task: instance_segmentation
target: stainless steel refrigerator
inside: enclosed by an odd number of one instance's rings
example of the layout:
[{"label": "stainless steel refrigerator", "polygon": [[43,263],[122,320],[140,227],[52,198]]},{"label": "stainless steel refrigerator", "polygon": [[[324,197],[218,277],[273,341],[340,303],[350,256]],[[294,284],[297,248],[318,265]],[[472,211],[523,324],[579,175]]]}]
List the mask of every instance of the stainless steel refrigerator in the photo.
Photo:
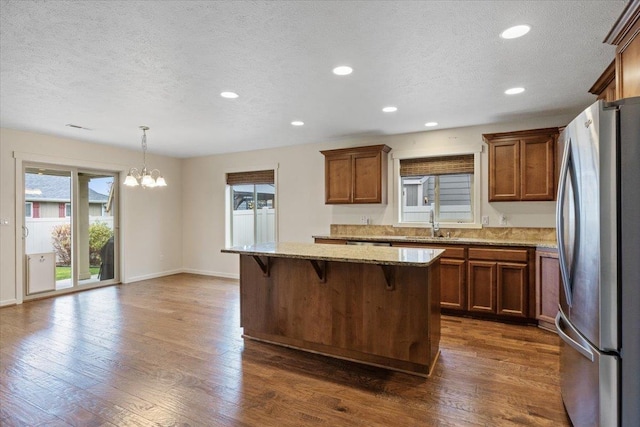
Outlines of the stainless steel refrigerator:
[{"label": "stainless steel refrigerator", "polygon": [[640,96],[609,103],[598,101],[573,120],[565,129],[560,138],[563,154],[557,202],[557,233],[561,273],[563,282],[556,324],[561,339],[560,362],[560,377],[563,402],[574,426],[640,427]]}]

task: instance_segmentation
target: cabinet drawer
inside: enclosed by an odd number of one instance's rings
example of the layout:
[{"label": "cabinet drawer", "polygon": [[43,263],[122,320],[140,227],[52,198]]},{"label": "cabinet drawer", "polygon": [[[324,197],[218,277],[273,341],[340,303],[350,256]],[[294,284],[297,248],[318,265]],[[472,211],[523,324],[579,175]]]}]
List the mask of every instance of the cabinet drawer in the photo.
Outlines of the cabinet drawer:
[{"label": "cabinet drawer", "polygon": [[465,248],[461,247],[434,246],[429,246],[431,247],[439,249],[445,249],[445,252],[442,257],[446,258],[465,259]]},{"label": "cabinet drawer", "polygon": [[336,239],[314,238],[314,243],[325,244],[346,244],[347,242],[346,240]]},{"label": "cabinet drawer", "polygon": [[513,261],[528,262],[528,251],[524,249],[500,249],[478,248],[469,248],[469,259],[497,261]]}]

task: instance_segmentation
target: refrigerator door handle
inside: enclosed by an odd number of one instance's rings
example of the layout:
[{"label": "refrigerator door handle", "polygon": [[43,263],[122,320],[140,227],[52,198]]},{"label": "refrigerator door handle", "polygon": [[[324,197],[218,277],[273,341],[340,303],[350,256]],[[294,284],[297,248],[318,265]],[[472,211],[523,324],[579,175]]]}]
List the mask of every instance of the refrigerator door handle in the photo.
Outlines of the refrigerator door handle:
[{"label": "refrigerator door handle", "polygon": [[575,340],[571,337],[564,331],[565,325],[572,331],[574,336],[580,337],[578,332],[564,317],[560,308],[557,314],[555,319],[555,323],[557,331],[562,340],[592,362],[595,362],[595,357],[589,346],[586,342],[584,344],[579,342]]},{"label": "refrigerator door handle", "polygon": [[[560,174],[558,190],[558,201],[556,205],[556,224],[558,243],[558,255],[565,297],[567,303],[571,308],[573,297],[573,271],[578,249],[579,247],[578,242],[580,238],[580,205],[577,199],[577,185],[575,167],[572,152],[572,140],[569,127],[567,127],[565,137],[566,141],[562,158],[562,166],[560,170]],[[565,212],[565,202],[569,202],[569,208],[572,212]],[[569,215],[569,223],[565,223],[565,215]],[[568,231],[570,236],[565,236]],[[568,249],[566,244],[570,244]],[[568,237],[570,241],[565,240]]]},{"label": "refrigerator door handle", "polygon": [[[566,188],[569,177],[569,170],[571,163],[571,138],[567,135],[564,151],[562,164],[559,179],[559,183],[557,199],[556,214],[556,224],[558,247],[559,264],[561,273],[563,286],[567,303],[571,308],[572,304],[572,296],[569,269],[567,265],[567,256],[565,246],[564,211],[564,202],[566,195]],[[570,129],[565,129],[566,133]]]}]

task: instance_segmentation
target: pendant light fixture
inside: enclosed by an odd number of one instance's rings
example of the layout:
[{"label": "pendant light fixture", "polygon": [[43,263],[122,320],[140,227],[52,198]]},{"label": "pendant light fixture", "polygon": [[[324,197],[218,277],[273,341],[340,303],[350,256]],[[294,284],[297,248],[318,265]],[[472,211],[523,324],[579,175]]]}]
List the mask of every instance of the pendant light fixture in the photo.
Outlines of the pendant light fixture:
[{"label": "pendant light fixture", "polygon": [[146,155],[147,147],[146,132],[150,128],[146,126],[140,126],[140,128],[143,132],[142,141],[141,140],[143,155],[143,166],[141,170],[134,167],[130,169],[124,181],[124,185],[133,187],[140,185],[144,188],[163,187],[168,185],[158,169],[154,169],[149,172],[146,165]]}]

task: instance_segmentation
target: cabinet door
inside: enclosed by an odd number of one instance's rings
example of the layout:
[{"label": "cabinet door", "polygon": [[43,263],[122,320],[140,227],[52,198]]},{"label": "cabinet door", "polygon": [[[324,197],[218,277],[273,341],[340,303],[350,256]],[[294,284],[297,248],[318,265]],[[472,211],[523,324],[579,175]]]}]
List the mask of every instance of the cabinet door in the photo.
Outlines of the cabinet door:
[{"label": "cabinet door", "polygon": [[493,262],[477,261],[468,261],[468,310],[474,312],[496,313],[496,305],[495,291],[497,263]]},{"label": "cabinet door", "polygon": [[381,152],[375,153],[362,153],[352,155],[352,171],[353,193],[353,203],[382,203],[381,154]]},{"label": "cabinet door", "polygon": [[327,156],[325,160],[325,203],[332,204],[351,203],[352,199],[352,194],[351,190],[352,186],[352,163],[351,155],[336,155],[331,157]]},{"label": "cabinet door", "polygon": [[538,201],[555,199],[554,166],[555,136],[542,136],[544,137],[528,138],[522,139],[520,143],[520,152],[521,200]]},{"label": "cabinet door", "polygon": [[453,309],[462,311],[466,310],[465,298],[466,294],[465,277],[466,279],[466,264],[465,260],[441,258],[440,262],[441,306],[443,308]]},{"label": "cabinet door", "polygon": [[491,143],[489,146],[489,181],[490,185],[489,192],[489,201],[515,201],[520,199],[520,157],[519,140],[515,139],[502,142]]},{"label": "cabinet door", "polygon": [[497,264],[497,280],[496,284],[497,304],[497,314],[520,317],[527,317],[527,303],[526,305],[528,287],[527,272],[527,264],[511,263],[503,263],[501,262]]},{"label": "cabinet door", "polygon": [[536,254],[536,318],[540,321],[545,323],[543,326],[555,329],[555,317],[558,311],[559,297],[559,291],[561,283],[561,278],[558,257],[558,253],[543,251],[538,251]]}]

